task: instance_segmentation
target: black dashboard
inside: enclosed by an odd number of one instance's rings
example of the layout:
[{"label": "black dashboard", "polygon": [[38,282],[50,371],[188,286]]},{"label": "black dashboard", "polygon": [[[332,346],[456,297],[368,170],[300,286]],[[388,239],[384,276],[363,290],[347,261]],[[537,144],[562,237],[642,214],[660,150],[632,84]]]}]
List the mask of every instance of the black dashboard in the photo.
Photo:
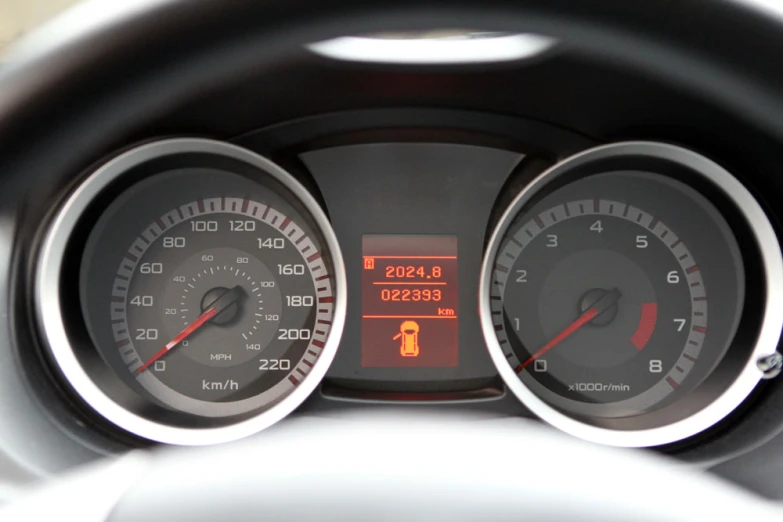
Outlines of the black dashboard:
[{"label": "black dashboard", "polygon": [[[189,97],[168,99],[155,114],[126,132],[104,137],[89,160],[49,170],[27,166],[38,175],[3,180],[0,204],[5,225],[2,240],[9,325],[0,363],[0,408],[16,422],[0,426],[0,448],[29,476],[59,472],[103,456],[163,445],[209,445],[253,437],[285,419],[368,409],[431,409],[537,420],[578,438],[611,446],[644,448],[708,469],[772,498],[783,497],[775,477],[783,463],[763,456],[781,443],[780,396],[783,261],[780,250],[781,145],[771,134],[697,90],[595,57],[575,47],[559,44],[529,60],[487,65],[398,65],[343,62],[299,48],[271,66],[195,90]],[[99,128],[73,139],[90,141]]]}]

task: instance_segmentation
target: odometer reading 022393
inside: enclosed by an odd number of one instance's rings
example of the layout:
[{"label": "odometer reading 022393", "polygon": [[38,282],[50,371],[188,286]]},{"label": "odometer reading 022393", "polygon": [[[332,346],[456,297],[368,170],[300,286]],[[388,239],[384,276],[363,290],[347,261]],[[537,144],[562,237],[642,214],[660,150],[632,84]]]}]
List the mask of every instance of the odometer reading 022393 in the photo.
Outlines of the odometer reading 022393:
[{"label": "odometer reading 022393", "polygon": [[[79,379],[70,379],[87,402],[112,422],[145,437],[166,442],[197,444],[230,440],[262,429],[296,408],[319,383],[334,356],[345,319],[345,278],[342,258],[328,220],[312,196],[293,177],[274,164],[241,148],[204,140],[173,140],[138,149],[148,155],[151,149],[166,157],[169,150],[193,145],[199,152],[190,155],[171,153],[165,170],[149,172],[143,157],[139,160],[147,175],[114,195],[92,226],[82,256],[79,284],[85,328],[111,374],[91,376],[117,408],[79,388]],[[178,160],[181,168],[170,168]],[[100,368],[95,360],[89,366]]]}]

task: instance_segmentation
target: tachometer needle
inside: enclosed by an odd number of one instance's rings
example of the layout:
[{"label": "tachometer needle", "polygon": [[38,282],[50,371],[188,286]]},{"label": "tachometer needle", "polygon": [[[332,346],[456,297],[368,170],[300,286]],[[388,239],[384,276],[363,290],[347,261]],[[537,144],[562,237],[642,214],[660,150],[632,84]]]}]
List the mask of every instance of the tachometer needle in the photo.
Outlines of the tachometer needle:
[{"label": "tachometer needle", "polygon": [[564,340],[573,334],[593,319],[614,305],[621,296],[621,293],[615,288],[608,292],[580,315],[576,320],[569,325],[524,362],[514,369],[517,374],[523,370],[537,359],[559,344]]},{"label": "tachometer needle", "polygon": [[224,294],[213,303],[195,320],[184,329],[160,350],[147,361],[136,371],[136,375],[140,374],[169,351],[180,343],[220,313],[233,304],[242,296],[242,288],[238,286]]}]

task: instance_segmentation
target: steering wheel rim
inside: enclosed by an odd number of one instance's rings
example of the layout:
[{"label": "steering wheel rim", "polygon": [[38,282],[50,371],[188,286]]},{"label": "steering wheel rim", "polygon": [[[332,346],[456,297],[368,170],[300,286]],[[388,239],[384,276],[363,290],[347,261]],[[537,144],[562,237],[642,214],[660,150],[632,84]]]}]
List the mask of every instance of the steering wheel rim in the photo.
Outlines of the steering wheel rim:
[{"label": "steering wheel rim", "polygon": [[[55,515],[91,522],[231,520],[237,522],[256,520],[282,521],[367,520],[453,521],[496,520],[636,522],[697,522],[705,519],[707,505],[720,515],[710,520],[735,520],[740,517],[757,522],[779,520],[783,512],[780,507],[734,487],[718,479],[649,454],[609,449],[570,438],[527,420],[440,415],[436,412],[366,412],[335,418],[301,417],[267,431],[263,436],[228,445],[186,450],[169,450],[150,455],[135,452],[118,461],[95,466],[26,497],[0,513],[3,520],[43,520]],[[630,478],[644,477],[644,484]]]},{"label": "steering wheel rim", "polygon": [[[775,92],[783,92],[783,77],[778,70],[776,49],[783,48],[783,32],[778,18],[760,13],[747,2],[629,2],[622,0],[529,0],[441,1],[423,5],[415,0],[385,0],[368,5],[357,0],[323,0],[315,6],[302,2],[224,0],[218,1],[149,0],[133,3],[94,2],[79,7],[29,37],[11,56],[11,64],[0,73],[0,144],[4,189],[0,193],[0,211],[14,218],[12,229],[0,233],[0,248],[15,252],[12,264],[0,267],[0,291],[12,297],[0,303],[0,342],[10,343],[18,357],[35,337],[26,321],[26,262],[35,247],[35,231],[46,218],[47,209],[36,206],[30,196],[55,201],[79,172],[135,137],[136,131],[170,108],[173,100],[184,101],[281,58],[293,46],[338,35],[385,29],[411,29],[443,26],[472,25],[507,31],[535,31],[566,40],[601,58],[661,76],[722,104],[728,111],[779,138],[783,138],[783,101]],[[17,384],[20,376],[11,374],[18,360],[0,373],[0,398],[9,414],[31,406],[23,401],[12,402],[2,387]],[[51,423],[43,407],[34,404],[39,417],[25,422]],[[711,23],[707,34],[692,30],[692,25],[707,18]],[[24,439],[26,430],[11,427],[5,438]],[[720,34],[733,34],[730,45],[718,39]],[[161,57],[161,44],[173,43]],[[44,117],[49,125],[43,128],[38,124]]]}]

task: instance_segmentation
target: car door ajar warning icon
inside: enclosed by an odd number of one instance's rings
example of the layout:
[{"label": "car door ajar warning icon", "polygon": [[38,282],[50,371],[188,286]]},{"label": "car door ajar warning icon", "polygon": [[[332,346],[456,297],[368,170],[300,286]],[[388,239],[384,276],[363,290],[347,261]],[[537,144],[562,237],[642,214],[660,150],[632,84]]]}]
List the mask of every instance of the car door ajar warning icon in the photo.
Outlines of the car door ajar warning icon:
[{"label": "car door ajar warning icon", "polygon": [[418,357],[420,350],[418,343],[418,335],[420,328],[417,322],[413,321],[404,321],[400,327],[400,331],[397,335],[393,337],[393,340],[401,339],[400,350],[400,355],[404,357]]}]

